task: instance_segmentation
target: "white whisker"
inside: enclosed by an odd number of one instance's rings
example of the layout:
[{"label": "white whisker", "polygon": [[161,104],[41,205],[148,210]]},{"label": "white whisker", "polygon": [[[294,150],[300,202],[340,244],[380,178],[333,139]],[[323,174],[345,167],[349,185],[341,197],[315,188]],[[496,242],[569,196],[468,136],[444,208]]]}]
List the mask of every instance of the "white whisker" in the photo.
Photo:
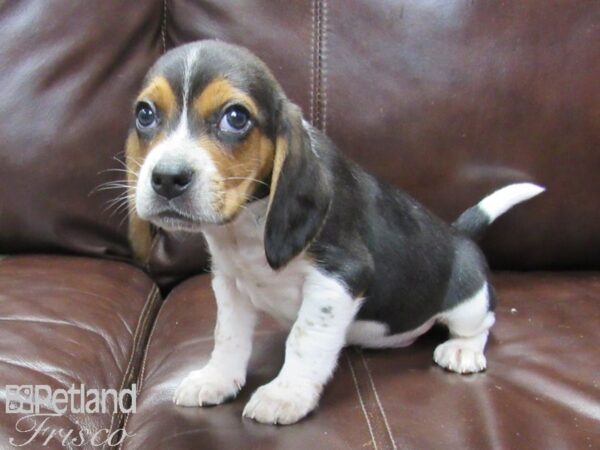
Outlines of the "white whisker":
[{"label": "white whisker", "polygon": [[269,187],[268,183],[265,182],[251,177],[225,177],[227,178],[223,178],[223,181],[236,180],[248,180],[253,181],[257,183],[261,184],[267,187]]}]

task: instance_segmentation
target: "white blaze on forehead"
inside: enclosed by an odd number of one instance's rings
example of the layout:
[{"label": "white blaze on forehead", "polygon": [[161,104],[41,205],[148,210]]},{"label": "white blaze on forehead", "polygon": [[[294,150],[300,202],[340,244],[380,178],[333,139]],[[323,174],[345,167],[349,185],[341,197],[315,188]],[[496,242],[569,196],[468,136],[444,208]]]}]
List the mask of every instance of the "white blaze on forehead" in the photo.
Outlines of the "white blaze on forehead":
[{"label": "white blaze on forehead", "polygon": [[188,121],[188,105],[190,97],[193,67],[197,59],[199,51],[197,48],[193,48],[188,51],[184,60],[184,68],[182,92],[182,109],[178,124],[174,131],[160,146],[169,142],[179,144],[184,143],[188,145],[197,145],[192,141]]},{"label": "white blaze on forehead", "polygon": [[187,116],[187,106],[190,99],[191,84],[192,80],[193,67],[198,57],[199,49],[197,48],[193,48],[188,51],[186,56],[184,60],[184,67],[182,105],[182,116]]},{"label": "white blaze on forehead", "polygon": [[188,51],[184,60],[184,68],[182,98],[182,111],[177,126],[173,132],[150,153],[154,153],[155,163],[164,156],[165,158],[180,156],[186,156],[199,157],[194,153],[205,153],[203,152],[198,152],[198,145],[193,139],[190,132],[187,113],[190,97],[193,67],[199,52],[198,48],[193,48]]},{"label": "white blaze on forehead", "polygon": [[160,144],[162,146],[168,142],[179,141],[191,141],[191,135],[189,130],[188,117],[188,104],[190,100],[191,87],[193,67],[198,57],[199,50],[196,48],[192,48],[187,53],[184,60],[184,67],[182,93],[182,109],[178,124],[175,130],[164,142]]},{"label": "white blaze on forehead", "polygon": [[164,209],[164,205],[160,205],[161,201],[154,192],[151,185],[152,171],[159,162],[164,165],[185,163],[195,174],[195,180],[188,195],[190,200],[189,210],[184,211],[189,215],[199,220],[214,221],[219,220],[219,215],[214,206],[215,197],[213,181],[217,176],[218,172],[215,164],[208,152],[201,147],[190,131],[188,120],[188,105],[190,101],[193,67],[198,57],[199,52],[197,48],[189,50],[184,61],[184,67],[182,97],[182,109],[178,124],[172,132],[167,135],[165,139],[152,148],[145,159],[139,174],[138,186],[136,192],[136,205],[141,218],[151,218],[160,208]]}]

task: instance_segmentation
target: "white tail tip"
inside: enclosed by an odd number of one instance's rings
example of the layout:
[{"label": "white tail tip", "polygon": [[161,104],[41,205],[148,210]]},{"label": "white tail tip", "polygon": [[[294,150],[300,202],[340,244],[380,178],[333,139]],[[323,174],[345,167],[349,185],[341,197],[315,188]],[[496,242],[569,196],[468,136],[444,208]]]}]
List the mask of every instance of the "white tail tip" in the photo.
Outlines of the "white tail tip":
[{"label": "white tail tip", "polygon": [[544,192],[545,188],[532,183],[516,183],[500,189],[494,192],[480,201],[478,205],[481,210],[489,217],[490,223],[515,205],[530,199]]}]

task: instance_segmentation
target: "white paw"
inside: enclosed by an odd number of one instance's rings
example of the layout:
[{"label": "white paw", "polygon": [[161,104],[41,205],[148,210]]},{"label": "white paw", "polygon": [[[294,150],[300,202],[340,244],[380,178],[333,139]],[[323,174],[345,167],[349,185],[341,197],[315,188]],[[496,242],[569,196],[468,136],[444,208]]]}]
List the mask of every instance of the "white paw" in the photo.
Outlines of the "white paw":
[{"label": "white paw", "polygon": [[173,399],[174,403],[179,406],[188,406],[192,407],[217,405],[235,397],[243,385],[245,380],[241,379],[237,379],[207,366],[200,370],[190,372],[187,376],[180,384],[176,390]]},{"label": "white paw", "polygon": [[434,352],[434,360],[437,364],[446,369],[455,372],[463,374],[480,372],[486,369],[486,359],[484,355],[481,351],[471,348],[463,343],[460,339],[451,340],[439,345]]},{"label": "white paw", "polygon": [[281,381],[276,379],[261,387],[254,393],[244,409],[243,416],[267,424],[279,424],[283,425],[292,424],[300,420],[313,410],[317,405],[321,389],[319,386],[313,385],[308,383],[289,381],[291,382]]}]

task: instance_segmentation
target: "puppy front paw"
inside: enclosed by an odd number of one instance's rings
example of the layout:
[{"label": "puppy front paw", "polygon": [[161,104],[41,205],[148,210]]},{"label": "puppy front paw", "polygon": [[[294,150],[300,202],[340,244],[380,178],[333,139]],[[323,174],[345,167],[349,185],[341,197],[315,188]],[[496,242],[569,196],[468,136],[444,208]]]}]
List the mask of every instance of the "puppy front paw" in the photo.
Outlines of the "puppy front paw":
[{"label": "puppy front paw", "polygon": [[434,361],[440,366],[451,371],[462,374],[468,374],[480,372],[486,369],[486,359],[482,351],[467,345],[463,345],[460,339],[452,339],[439,345],[434,352]]},{"label": "puppy front paw", "polygon": [[304,417],[316,407],[318,402],[322,387],[320,386],[305,382],[301,382],[278,380],[276,379],[261,387],[254,393],[244,409],[243,416],[266,424],[275,424],[286,425],[295,423]]},{"label": "puppy front paw", "polygon": [[243,386],[245,379],[232,377],[208,366],[202,369],[190,372],[187,376],[180,384],[176,390],[173,399],[174,403],[179,406],[192,407],[217,405],[234,398]]}]

